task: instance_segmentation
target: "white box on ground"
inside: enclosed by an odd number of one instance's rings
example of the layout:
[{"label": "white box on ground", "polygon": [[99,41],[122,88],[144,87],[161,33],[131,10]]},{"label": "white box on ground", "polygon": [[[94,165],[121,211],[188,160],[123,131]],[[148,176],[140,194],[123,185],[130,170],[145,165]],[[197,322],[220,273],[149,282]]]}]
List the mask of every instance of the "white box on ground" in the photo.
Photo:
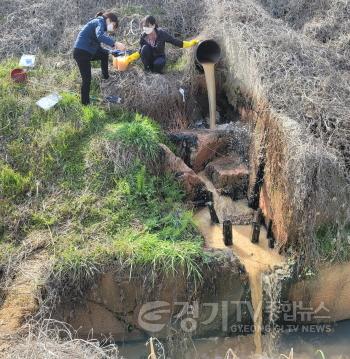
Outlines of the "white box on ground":
[{"label": "white box on ground", "polygon": [[61,97],[57,93],[53,93],[43,98],[42,98],[38,101],[36,103],[38,106],[46,111],[52,108],[53,107],[60,101]]},{"label": "white box on ground", "polygon": [[19,66],[26,67],[34,67],[35,63],[35,55],[22,55],[21,60],[20,58]]}]

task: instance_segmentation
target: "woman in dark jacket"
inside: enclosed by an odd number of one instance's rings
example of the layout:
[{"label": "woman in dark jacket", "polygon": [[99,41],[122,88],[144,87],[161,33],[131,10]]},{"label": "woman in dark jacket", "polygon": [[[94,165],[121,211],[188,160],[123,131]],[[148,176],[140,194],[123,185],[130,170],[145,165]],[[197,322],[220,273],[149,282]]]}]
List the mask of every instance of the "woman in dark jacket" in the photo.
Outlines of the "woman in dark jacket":
[{"label": "woman in dark jacket", "polygon": [[182,48],[188,48],[195,45],[199,42],[198,40],[186,41],[182,41],[173,37],[165,31],[159,28],[155,19],[153,16],[146,16],[142,22],[143,32],[141,36],[139,56],[135,54],[129,56],[129,62],[132,62],[141,56],[142,61],[146,71],[150,71],[160,73],[162,73],[166,63],[165,48],[165,43],[170,43],[175,46]]},{"label": "woman in dark jacket", "polygon": [[88,22],[81,30],[77,37],[74,47],[73,55],[78,65],[82,77],[81,96],[81,101],[83,105],[88,105],[90,102],[91,68],[91,61],[100,60],[101,64],[102,75],[104,79],[109,79],[108,64],[108,58],[109,52],[101,47],[102,43],[114,49],[125,51],[125,46],[119,42],[115,42],[110,36],[106,35],[106,32],[111,33],[115,32],[118,26],[118,17],[113,13],[109,12],[103,13],[101,12],[96,15],[96,17]]}]

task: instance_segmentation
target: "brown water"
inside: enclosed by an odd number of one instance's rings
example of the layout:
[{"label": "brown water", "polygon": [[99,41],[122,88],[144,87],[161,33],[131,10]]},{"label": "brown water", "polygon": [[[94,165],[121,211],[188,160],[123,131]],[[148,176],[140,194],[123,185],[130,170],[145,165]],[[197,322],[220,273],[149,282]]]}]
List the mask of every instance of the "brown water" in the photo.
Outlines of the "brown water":
[{"label": "brown water", "polygon": [[[233,243],[232,249],[234,254],[238,256],[240,260],[245,267],[249,277],[251,292],[252,304],[254,311],[254,325],[255,329],[254,340],[257,355],[262,353],[262,338],[261,334],[262,320],[262,274],[275,266],[280,265],[284,263],[284,258],[279,255],[276,251],[268,248],[268,243],[265,229],[261,227],[260,242],[256,244],[251,243],[251,235],[252,227],[249,225],[232,225]],[[223,238],[222,225],[211,223],[209,210],[205,208],[196,213],[195,217],[195,221],[200,231],[204,237],[206,246],[212,248],[225,248]]]},{"label": "brown water", "polygon": [[210,128],[210,129],[214,129],[216,124],[216,93],[215,76],[215,72],[214,70],[215,64],[211,63],[202,63],[205,75],[208,94],[209,106]]},{"label": "brown water", "polygon": [[238,217],[245,217],[247,218],[252,217],[253,210],[248,207],[248,200],[240,200],[234,201],[228,196],[224,196],[220,195],[215,187],[208,177],[206,176],[205,171],[203,171],[197,174],[205,184],[208,191],[210,191],[213,195],[214,207],[221,224],[226,219],[233,221]]},{"label": "brown water", "polygon": [[[282,353],[288,357],[292,347],[294,351],[294,359],[313,359],[322,357],[314,354],[318,350],[322,350],[327,359],[350,359],[350,321],[336,323],[332,331],[326,330],[318,332],[305,332],[301,333],[293,330],[281,334],[280,343],[276,350],[276,354],[267,356],[263,353],[263,338],[259,329],[255,331],[254,335],[239,336],[226,338],[210,338],[196,339],[191,342],[186,339],[188,343],[183,343],[188,349],[185,354],[167,356],[172,359],[230,359],[234,358],[247,359],[280,359]],[[249,276],[254,313],[254,323],[257,329],[262,327],[262,274],[276,266],[285,263],[285,259],[274,250],[268,248],[265,229],[261,227],[260,241],[257,245],[250,242],[251,232],[251,225],[233,225],[232,229],[233,235],[233,243],[232,250],[234,254],[238,256],[245,267]],[[195,220],[199,229],[205,238],[205,243],[207,247],[219,249],[225,248],[221,225],[212,225],[208,208],[204,208],[195,213]],[[149,348],[143,343],[128,343],[120,347],[120,352],[125,358],[140,359],[146,358],[149,353]],[[221,200],[228,201],[220,195],[216,204],[224,210]],[[297,285],[292,294],[301,289]],[[318,288],[315,281],[314,292]],[[344,280],[345,288],[349,281]],[[229,349],[233,354],[227,355]],[[161,359],[165,356],[157,356]]]},{"label": "brown water", "polygon": [[321,305],[327,308],[328,314],[332,321],[339,321],[349,319],[350,307],[350,280],[349,276],[350,270],[350,263],[343,263],[341,264],[334,264],[320,269],[316,277],[313,277],[299,282],[292,285],[289,296],[290,301],[295,301],[302,300],[306,307],[317,308]]},{"label": "brown water", "polygon": [[[288,357],[292,347],[294,352],[294,359],[314,359],[321,358],[321,355],[315,355],[316,350],[322,350],[326,359],[350,359],[350,321],[345,321],[335,325],[331,334],[316,334],[286,333],[282,335],[280,345],[278,349],[278,354],[267,356],[262,356],[255,354],[251,354],[254,349],[254,338],[251,336],[242,336],[223,338],[216,337],[199,339],[195,339],[191,345],[188,345],[190,349],[185,355],[177,356],[175,355],[167,357],[173,359],[232,359],[237,357],[226,355],[230,349],[241,359],[281,359],[280,354],[284,354]],[[149,354],[149,347],[145,346],[145,343],[128,343],[119,346],[120,352],[123,357],[129,359],[145,359]],[[158,356],[159,359],[164,359],[164,356]]]}]

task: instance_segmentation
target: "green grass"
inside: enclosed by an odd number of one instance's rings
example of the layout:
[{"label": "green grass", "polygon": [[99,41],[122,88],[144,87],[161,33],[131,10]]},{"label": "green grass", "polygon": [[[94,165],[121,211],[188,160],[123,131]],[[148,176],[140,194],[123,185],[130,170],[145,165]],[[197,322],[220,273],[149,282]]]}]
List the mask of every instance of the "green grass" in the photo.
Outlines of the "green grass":
[{"label": "green grass", "polygon": [[[182,190],[173,178],[152,174],[147,165],[151,162],[156,162],[159,151],[159,142],[163,141],[164,137],[158,125],[150,119],[141,115],[95,105],[84,107],[79,102],[79,77],[77,71],[66,68],[57,69],[53,66],[54,60],[41,63],[29,74],[30,80],[26,85],[15,85],[9,78],[10,69],[17,66],[18,58],[0,63],[0,137],[2,145],[0,151],[0,265],[4,263],[9,255],[15,253],[23,239],[33,230],[49,230],[52,236],[48,249],[55,261],[55,275],[73,287],[109,265],[126,265],[134,268],[147,266],[154,271],[174,272],[183,270],[195,278],[200,278],[200,266],[206,258],[202,248],[202,239],[193,223],[193,214],[184,206]],[[114,172],[113,159],[106,152],[106,148],[117,143],[127,153],[135,152],[133,165],[120,177]],[[52,91],[54,87],[63,98],[53,109],[45,112],[34,104],[39,98]],[[94,81],[94,93],[99,96],[98,82]]]},{"label": "green grass", "polygon": [[155,159],[159,151],[158,143],[162,141],[160,127],[154,122],[148,118],[139,114],[136,114],[134,120],[131,122],[124,122],[117,124],[108,126],[107,128],[106,137],[110,140],[115,140],[120,142],[127,148],[137,148],[139,152],[145,154],[148,158]]},{"label": "green grass", "polygon": [[[151,176],[142,168],[122,180],[119,180],[109,192],[104,195],[91,192],[81,194],[72,198],[62,198],[60,203],[54,202],[51,208],[49,203],[45,203],[45,210],[33,214],[32,221],[36,228],[44,229],[49,227],[55,238],[52,250],[58,258],[57,268],[60,273],[75,273],[74,278],[81,278],[79,268],[84,271],[86,263],[94,263],[94,266],[100,267],[120,260],[134,268],[138,266],[148,265],[155,269],[161,269],[166,272],[186,269],[193,276],[200,278],[200,263],[203,256],[202,239],[197,232],[193,223],[192,213],[185,209],[180,201],[183,195],[179,187],[172,179],[164,177],[158,178]],[[140,172],[144,178],[142,187],[139,182]],[[62,225],[65,229],[65,233],[59,232]]]},{"label": "green grass", "polygon": [[30,175],[27,177],[22,176],[21,174],[15,171],[8,165],[5,164],[1,165],[0,163],[0,192],[1,196],[9,198],[15,197],[19,195],[24,193],[27,188],[28,190],[30,183]]},{"label": "green grass", "polygon": [[167,63],[166,67],[167,71],[172,72],[183,72],[187,65],[187,58],[184,56],[180,56],[175,62],[171,62]]},{"label": "green grass", "polygon": [[316,233],[317,243],[322,258],[326,260],[331,262],[338,261],[346,261],[350,260],[350,227],[349,225],[341,227],[335,224],[330,225],[324,224],[318,228]]},{"label": "green grass", "polygon": [[115,123],[108,123],[98,135],[91,138],[91,142],[89,146],[85,146],[86,150],[86,161],[91,181],[94,185],[98,187],[107,183],[111,184],[111,179],[115,180],[125,176],[132,171],[141,163],[146,166],[150,170],[155,170],[160,167],[159,159],[161,153],[159,143],[163,141],[163,136],[159,127],[156,123],[149,118],[141,115],[137,113],[132,115],[123,113],[119,120]]}]

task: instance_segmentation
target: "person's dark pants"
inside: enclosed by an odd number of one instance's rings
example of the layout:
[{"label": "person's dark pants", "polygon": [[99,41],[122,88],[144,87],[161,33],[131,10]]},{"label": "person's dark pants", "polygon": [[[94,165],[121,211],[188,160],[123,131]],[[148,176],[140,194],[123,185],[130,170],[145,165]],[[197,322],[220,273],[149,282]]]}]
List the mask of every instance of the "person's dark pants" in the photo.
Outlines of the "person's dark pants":
[{"label": "person's dark pants", "polygon": [[88,105],[90,102],[90,97],[91,73],[91,61],[101,60],[101,65],[102,75],[104,79],[109,79],[108,64],[108,57],[109,53],[101,48],[93,55],[87,51],[79,49],[74,49],[73,56],[78,65],[82,79],[81,94],[81,101],[83,105]]},{"label": "person's dark pants", "polygon": [[149,45],[144,45],[141,49],[141,59],[144,65],[146,71],[150,71],[158,73],[162,73],[163,70],[165,66],[166,62],[165,56],[154,56],[152,47]]}]

